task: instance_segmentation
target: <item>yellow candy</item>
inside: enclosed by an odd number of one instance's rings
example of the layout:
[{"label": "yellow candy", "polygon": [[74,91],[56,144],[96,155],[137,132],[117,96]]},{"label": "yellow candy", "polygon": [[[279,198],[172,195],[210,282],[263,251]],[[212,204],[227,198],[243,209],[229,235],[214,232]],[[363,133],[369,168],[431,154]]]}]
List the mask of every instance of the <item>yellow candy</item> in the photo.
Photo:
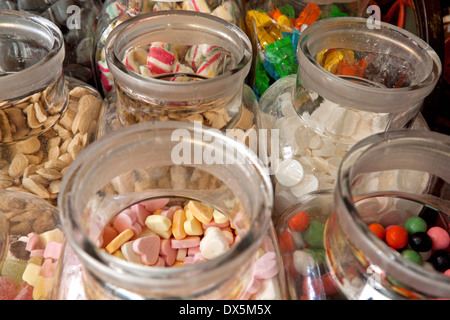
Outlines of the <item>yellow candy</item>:
[{"label": "yellow candy", "polygon": [[165,239],[168,239],[172,234],[172,223],[170,219],[164,216],[160,215],[151,215],[146,218],[145,223],[147,227],[161,237]]},{"label": "yellow candy", "polygon": [[24,271],[22,276],[22,280],[23,280],[32,286],[35,286],[37,282],[40,275],[41,270],[41,266],[33,263],[28,263]]},{"label": "yellow candy", "polygon": [[50,298],[53,288],[53,278],[43,278],[45,277],[39,275],[36,280],[34,287],[32,296],[34,300],[46,299]]},{"label": "yellow candy", "polygon": [[292,32],[293,25],[292,20],[288,18],[288,17],[284,15],[280,15],[277,20],[277,21],[280,26],[282,30],[282,31],[291,32]]},{"label": "yellow candy", "polygon": [[123,244],[131,239],[134,235],[134,233],[132,229],[126,229],[114,238],[105,248],[107,252],[111,254],[112,253],[119,249]]},{"label": "yellow candy", "polygon": [[252,29],[252,19],[255,23],[257,28],[258,27],[265,27],[270,26],[273,22],[269,15],[267,13],[255,10],[251,10],[247,12],[246,19],[246,24],[249,29]]},{"label": "yellow candy", "polygon": [[48,242],[53,241],[61,243],[64,242],[65,236],[64,238],[64,233],[59,229],[52,229],[54,230],[47,231],[41,234],[40,235],[39,237],[43,245],[45,246]]},{"label": "yellow candy", "polygon": [[209,223],[213,217],[213,213],[214,209],[206,205],[199,203],[201,202],[195,202],[191,201],[188,203],[188,207],[193,216],[198,220],[203,223]]},{"label": "yellow candy", "polygon": [[184,229],[187,235],[195,236],[196,235],[202,235],[203,233],[203,228],[201,222],[195,218],[191,218],[193,219],[187,220],[185,221],[183,227],[184,225]]},{"label": "yellow candy", "polygon": [[229,220],[228,219],[225,215],[220,212],[216,210],[214,210],[213,214],[214,222],[219,223],[224,223]]},{"label": "yellow candy", "polygon": [[116,250],[112,255],[123,260],[127,260],[126,259],[122,252],[120,251],[122,250]]}]

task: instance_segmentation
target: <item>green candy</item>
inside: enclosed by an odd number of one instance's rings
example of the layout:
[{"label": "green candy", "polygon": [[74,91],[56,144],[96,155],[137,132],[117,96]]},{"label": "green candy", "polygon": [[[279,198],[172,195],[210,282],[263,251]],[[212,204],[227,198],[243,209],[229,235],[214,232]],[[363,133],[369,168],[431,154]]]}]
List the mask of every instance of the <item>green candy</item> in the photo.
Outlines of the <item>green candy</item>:
[{"label": "green candy", "polygon": [[324,232],[324,225],[321,223],[317,221],[313,220],[314,221],[310,221],[310,223],[308,227],[303,233],[303,237],[306,242],[313,248],[319,249],[320,248],[324,248],[323,240]]},{"label": "green candy", "polygon": [[401,252],[401,253],[403,257],[419,265],[422,265],[422,259],[421,255],[417,252],[413,250],[409,249],[406,249]]},{"label": "green candy", "polygon": [[330,12],[330,17],[345,17],[349,15],[339,9],[340,8],[335,5],[332,5]]},{"label": "green candy", "polygon": [[302,250],[304,251],[311,255],[318,265],[322,265],[325,264],[326,260],[325,255],[325,250],[323,249],[314,249],[306,248]]},{"label": "green candy", "polygon": [[295,18],[295,11],[292,5],[288,4],[286,4],[279,7],[278,8],[282,14],[290,18]]},{"label": "green candy", "polygon": [[293,74],[296,74],[298,67],[295,61],[295,55],[290,36],[278,40],[273,43],[267,45],[265,48],[268,59],[273,65],[279,76],[282,77]]},{"label": "green candy", "polygon": [[427,230],[427,224],[424,219],[421,218],[417,216],[407,219],[407,221],[405,223],[405,230],[409,233],[407,234],[412,234],[418,232],[426,232]]},{"label": "green candy", "polygon": [[1,276],[10,278],[10,279],[14,280],[15,283],[18,284],[20,283],[22,279],[22,275],[26,267],[27,263],[26,261],[20,260],[6,259],[3,264],[3,265],[1,269]]}]

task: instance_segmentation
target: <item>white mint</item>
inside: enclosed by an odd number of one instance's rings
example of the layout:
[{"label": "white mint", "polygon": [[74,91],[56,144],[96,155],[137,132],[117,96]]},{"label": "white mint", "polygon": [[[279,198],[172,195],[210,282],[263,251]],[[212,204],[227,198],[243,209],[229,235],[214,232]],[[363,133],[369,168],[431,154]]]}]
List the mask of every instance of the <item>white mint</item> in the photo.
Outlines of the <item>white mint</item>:
[{"label": "white mint", "polygon": [[313,257],[308,253],[304,251],[300,250],[295,250],[293,254],[293,262],[295,270],[303,276],[307,276],[310,275],[316,271],[316,263]]},{"label": "white mint", "polygon": [[340,107],[336,107],[332,115],[328,119],[325,124],[326,130],[334,135],[340,135],[346,137],[350,137],[355,131],[358,124],[360,120],[360,114],[351,110],[346,108]]},{"label": "white mint", "polygon": [[298,183],[303,179],[304,171],[302,166],[297,160],[291,159],[286,159],[281,162],[278,167],[275,175],[279,183],[288,187],[293,186]]},{"label": "white mint", "polygon": [[291,192],[297,197],[298,197],[304,194],[317,190],[319,187],[319,182],[316,176],[315,176],[311,174],[305,174],[301,182],[291,188]]}]

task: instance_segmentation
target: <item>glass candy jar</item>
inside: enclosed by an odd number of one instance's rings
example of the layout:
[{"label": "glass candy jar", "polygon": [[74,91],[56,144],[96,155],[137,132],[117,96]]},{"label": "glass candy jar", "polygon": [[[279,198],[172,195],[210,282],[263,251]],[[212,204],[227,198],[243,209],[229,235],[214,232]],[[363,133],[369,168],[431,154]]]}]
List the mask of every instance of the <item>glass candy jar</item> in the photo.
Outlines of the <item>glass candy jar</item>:
[{"label": "glass candy jar", "polygon": [[298,196],[313,190],[333,188],[341,159],[351,146],[358,141],[378,132],[407,128],[416,120],[425,97],[433,90],[442,70],[438,56],[425,42],[407,31],[382,22],[379,29],[368,27],[366,18],[345,18],[330,18],[319,21],[304,30],[300,38],[297,54],[299,65],[297,76],[288,76],[279,80],[259,100],[266,127],[279,131],[279,147],[270,154],[274,160],[279,155],[278,167],[274,168],[275,191],[286,204],[281,212]]},{"label": "glass candy jar", "polygon": [[298,69],[298,61],[296,57],[296,53],[301,32],[308,26],[317,21],[330,17],[359,16],[365,16],[368,2],[359,0],[321,1],[306,1],[276,0],[264,1],[253,0],[245,2],[245,29],[254,44],[254,61],[249,77],[248,82],[259,98],[277,80],[286,76],[296,74]]},{"label": "glass candy jar", "polygon": [[[232,129],[236,136],[245,136],[247,130],[260,128],[259,108],[254,94],[244,81],[250,67],[252,49],[248,37],[236,26],[216,17],[202,13],[183,11],[163,11],[154,13],[144,14],[128,20],[115,28],[108,38],[105,49],[107,63],[114,80],[114,90],[108,96],[108,106],[103,117],[101,132],[105,134],[122,126],[153,120],[170,120],[200,122],[204,125],[224,131]],[[169,71],[177,63],[179,71]],[[156,74],[149,75],[152,69]],[[143,57],[145,61],[141,62],[139,57]],[[196,67],[197,73],[192,72]]]},{"label": "glass candy jar", "polygon": [[0,40],[2,48],[9,53],[1,57],[0,67],[2,74],[0,81],[1,90],[0,95],[0,188],[33,193],[55,205],[61,180],[67,167],[84,147],[97,137],[98,121],[102,105],[102,98],[96,90],[79,80],[63,77],[64,48],[63,37],[60,31],[53,23],[42,17],[17,11],[0,11]]},{"label": "glass candy jar", "polygon": [[334,194],[332,190],[316,191],[299,197],[299,202],[284,213],[277,222],[276,226],[287,277],[289,290],[291,298],[380,300],[391,299],[448,299],[450,295],[450,278],[444,273],[450,268],[449,205],[448,182],[450,178],[448,168],[450,152],[448,136],[434,132],[418,130],[403,130],[376,134],[363,140],[352,147],[342,161]]},{"label": "glass candy jar", "polygon": [[218,17],[236,25],[242,28],[243,22],[240,2],[235,0],[197,0],[175,1],[171,0],[161,1],[137,0],[108,0],[104,2],[97,28],[96,50],[95,57],[97,65],[97,74],[100,80],[105,94],[113,89],[113,78],[106,64],[105,49],[106,40],[111,32],[116,26],[132,17],[146,13],[157,11],[176,10],[186,10],[205,13]]},{"label": "glass candy jar", "polygon": [[0,300],[51,300],[56,298],[58,290],[58,280],[60,276],[62,262],[65,245],[65,238],[60,226],[58,212],[56,208],[37,196],[27,193],[16,191],[0,190]]},{"label": "glass candy jar", "polygon": [[[284,277],[271,219],[272,191],[270,180],[259,158],[241,143],[214,129],[179,121],[154,121],[129,126],[120,129],[94,142],[75,160],[64,179],[60,198],[63,229],[69,244],[81,262],[83,272],[78,277],[87,299],[267,299],[285,299]],[[214,257],[206,258],[200,241],[200,256],[196,263],[187,264],[186,252],[181,247],[175,246],[178,240],[195,240],[184,222],[185,237],[175,238],[180,222],[176,216],[178,211],[186,210],[186,221],[194,222],[192,215],[202,221],[200,227],[209,230],[211,224],[224,223],[213,214],[213,220],[203,221],[190,206],[190,201],[201,201],[195,206],[214,208],[226,218],[239,239],[226,250]],[[177,250],[177,261],[168,262],[169,253],[157,250],[157,254],[167,262],[160,264],[151,264],[135,246],[135,242],[146,237],[161,237],[161,249],[165,240],[170,240],[171,246]],[[117,222],[118,216],[132,214],[147,210],[145,224],[140,226],[139,217],[122,232]],[[148,232],[153,219],[170,223],[155,233]],[[132,230],[128,238],[116,245],[112,245],[116,238]],[[139,253],[138,261],[133,259],[127,244],[130,239],[134,241],[131,245],[135,254]],[[260,274],[261,259],[266,260],[264,275]],[[61,282],[76,283],[74,276]],[[70,291],[71,286],[62,296],[74,295]],[[177,212],[169,213],[175,205]],[[204,234],[203,240],[208,236],[209,231]]]},{"label": "glass candy jar", "polygon": [[5,10],[17,10],[39,15],[51,21],[62,31],[66,48],[66,54],[64,62],[64,70],[65,74],[87,83],[95,87],[95,66],[93,58],[94,50],[95,31],[102,4],[102,0],[11,0],[0,2],[0,9]]}]

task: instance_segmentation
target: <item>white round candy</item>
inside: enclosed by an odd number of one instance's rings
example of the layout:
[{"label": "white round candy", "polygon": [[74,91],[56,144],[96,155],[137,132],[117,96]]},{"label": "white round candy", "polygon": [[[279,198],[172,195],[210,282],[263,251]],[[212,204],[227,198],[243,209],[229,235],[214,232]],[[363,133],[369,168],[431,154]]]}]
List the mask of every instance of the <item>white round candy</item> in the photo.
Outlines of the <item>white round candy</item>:
[{"label": "white round candy", "polygon": [[301,182],[290,189],[292,193],[293,194],[297,197],[298,197],[304,194],[317,190],[319,187],[319,183],[318,178],[311,174],[305,174]]},{"label": "white round candy", "polygon": [[293,261],[294,267],[297,272],[303,276],[307,276],[314,272],[316,267],[316,263],[313,257],[308,253],[304,251],[300,250],[296,250],[293,254]]},{"label": "white round candy", "polygon": [[292,159],[286,159],[281,162],[278,167],[275,175],[279,183],[283,185],[288,187],[293,186],[299,183],[303,179],[304,173],[302,165],[296,160]]}]

